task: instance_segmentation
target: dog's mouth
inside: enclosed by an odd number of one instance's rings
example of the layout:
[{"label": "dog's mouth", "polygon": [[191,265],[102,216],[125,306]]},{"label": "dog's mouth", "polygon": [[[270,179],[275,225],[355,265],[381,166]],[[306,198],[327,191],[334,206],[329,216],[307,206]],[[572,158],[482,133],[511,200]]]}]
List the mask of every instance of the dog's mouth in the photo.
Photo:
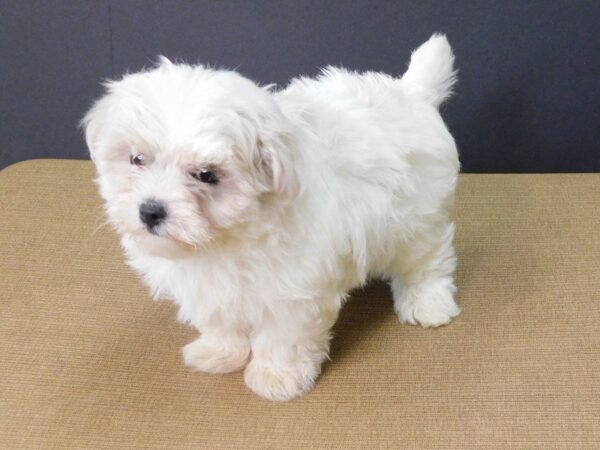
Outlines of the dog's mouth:
[{"label": "dog's mouth", "polygon": [[180,241],[171,237],[162,235],[158,230],[146,230],[142,232],[129,234],[133,239],[141,250],[150,255],[170,259],[179,259],[189,257],[196,252],[197,248],[191,244]]},{"label": "dog's mouth", "polygon": [[212,241],[210,230],[201,224],[188,223],[172,219],[165,220],[151,226],[140,221],[129,221],[117,216],[112,218],[111,222],[118,234],[135,243],[139,250],[151,256],[157,256],[170,259],[178,259],[192,256],[205,247]]}]

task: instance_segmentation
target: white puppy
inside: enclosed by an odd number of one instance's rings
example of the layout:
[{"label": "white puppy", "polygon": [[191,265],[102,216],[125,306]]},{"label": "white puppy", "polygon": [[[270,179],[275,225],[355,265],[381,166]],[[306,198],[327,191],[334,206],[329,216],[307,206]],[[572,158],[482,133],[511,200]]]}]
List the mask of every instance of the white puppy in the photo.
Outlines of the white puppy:
[{"label": "white puppy", "polygon": [[316,79],[297,78],[283,91],[258,86],[235,72],[172,63],[163,58],[157,67],[107,84],[107,94],[95,104],[83,120],[87,142],[98,172],[98,182],[110,221],[119,233],[128,262],[141,275],[156,297],[167,297],[178,303],[180,318],[196,327],[201,335],[183,349],[184,363],[204,372],[223,373],[245,369],[245,382],[254,392],[270,400],[288,400],[311,389],[329,352],[330,330],[350,290],[365,283],[371,275],[390,279],[399,321],[431,327],[446,324],[461,311],[453,300],[455,255],[452,244],[454,227],[449,217],[459,166],[456,146],[436,108],[450,95],[455,76],[452,51],[444,35],[435,35],[413,53],[408,70],[401,79],[377,73],[356,73],[329,67]]}]

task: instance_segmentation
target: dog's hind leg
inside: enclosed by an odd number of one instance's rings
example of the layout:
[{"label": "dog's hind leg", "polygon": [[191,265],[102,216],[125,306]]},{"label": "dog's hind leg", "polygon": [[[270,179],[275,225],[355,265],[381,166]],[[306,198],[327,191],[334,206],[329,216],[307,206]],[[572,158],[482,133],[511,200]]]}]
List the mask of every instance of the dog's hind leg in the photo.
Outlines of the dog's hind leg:
[{"label": "dog's hind leg", "polygon": [[453,278],[453,274],[456,266],[456,257],[452,242],[454,234],[454,225],[448,221],[430,227],[424,232],[418,234],[411,242],[401,250],[389,271],[394,300],[395,311],[402,323],[419,324],[425,327],[436,327],[448,323],[461,312],[455,301],[454,296],[456,290]]}]

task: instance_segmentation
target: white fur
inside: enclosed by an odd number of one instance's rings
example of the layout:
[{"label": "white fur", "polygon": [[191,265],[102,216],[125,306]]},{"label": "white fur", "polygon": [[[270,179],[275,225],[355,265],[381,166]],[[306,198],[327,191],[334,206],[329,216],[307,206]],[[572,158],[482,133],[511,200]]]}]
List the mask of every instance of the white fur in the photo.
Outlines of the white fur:
[{"label": "white fur", "polygon": [[[163,58],[157,67],[107,84],[107,94],[95,104],[84,120],[88,145],[98,172],[98,183],[110,220],[122,237],[122,245],[131,266],[141,275],[156,297],[172,298],[179,306],[180,318],[198,328],[201,336],[183,349],[185,363],[197,369],[214,373],[245,369],[246,384],[259,395],[272,400],[288,400],[311,389],[328,354],[331,328],[350,289],[364,284],[373,275],[391,280],[397,314],[401,321],[435,327],[447,323],[460,312],[453,299],[455,258],[452,242],[454,229],[449,216],[459,165],[456,147],[437,110],[455,82],[452,51],[445,37],[437,34],[413,53],[410,66],[403,79],[372,72],[361,74],[330,66],[317,79],[297,78],[282,92],[258,86],[234,72],[172,63]],[[166,203],[169,215],[156,234],[149,233],[139,219],[138,205],[150,197]],[[219,168],[220,183],[215,185],[202,184],[189,174],[205,167]],[[129,157],[140,153],[145,157],[143,168],[130,164]]]}]

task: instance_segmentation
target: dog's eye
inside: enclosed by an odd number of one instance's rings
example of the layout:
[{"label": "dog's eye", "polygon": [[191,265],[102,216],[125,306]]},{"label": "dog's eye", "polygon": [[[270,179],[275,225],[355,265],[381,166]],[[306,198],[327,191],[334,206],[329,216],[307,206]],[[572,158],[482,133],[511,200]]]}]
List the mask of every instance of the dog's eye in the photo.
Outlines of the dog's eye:
[{"label": "dog's eye", "polygon": [[190,174],[196,179],[204,183],[211,184],[216,184],[220,181],[214,171],[207,169],[202,169],[198,171]]},{"label": "dog's eye", "polygon": [[138,166],[140,166],[144,165],[144,158],[142,154],[138,154],[136,155],[131,155],[130,158],[130,164]]}]

